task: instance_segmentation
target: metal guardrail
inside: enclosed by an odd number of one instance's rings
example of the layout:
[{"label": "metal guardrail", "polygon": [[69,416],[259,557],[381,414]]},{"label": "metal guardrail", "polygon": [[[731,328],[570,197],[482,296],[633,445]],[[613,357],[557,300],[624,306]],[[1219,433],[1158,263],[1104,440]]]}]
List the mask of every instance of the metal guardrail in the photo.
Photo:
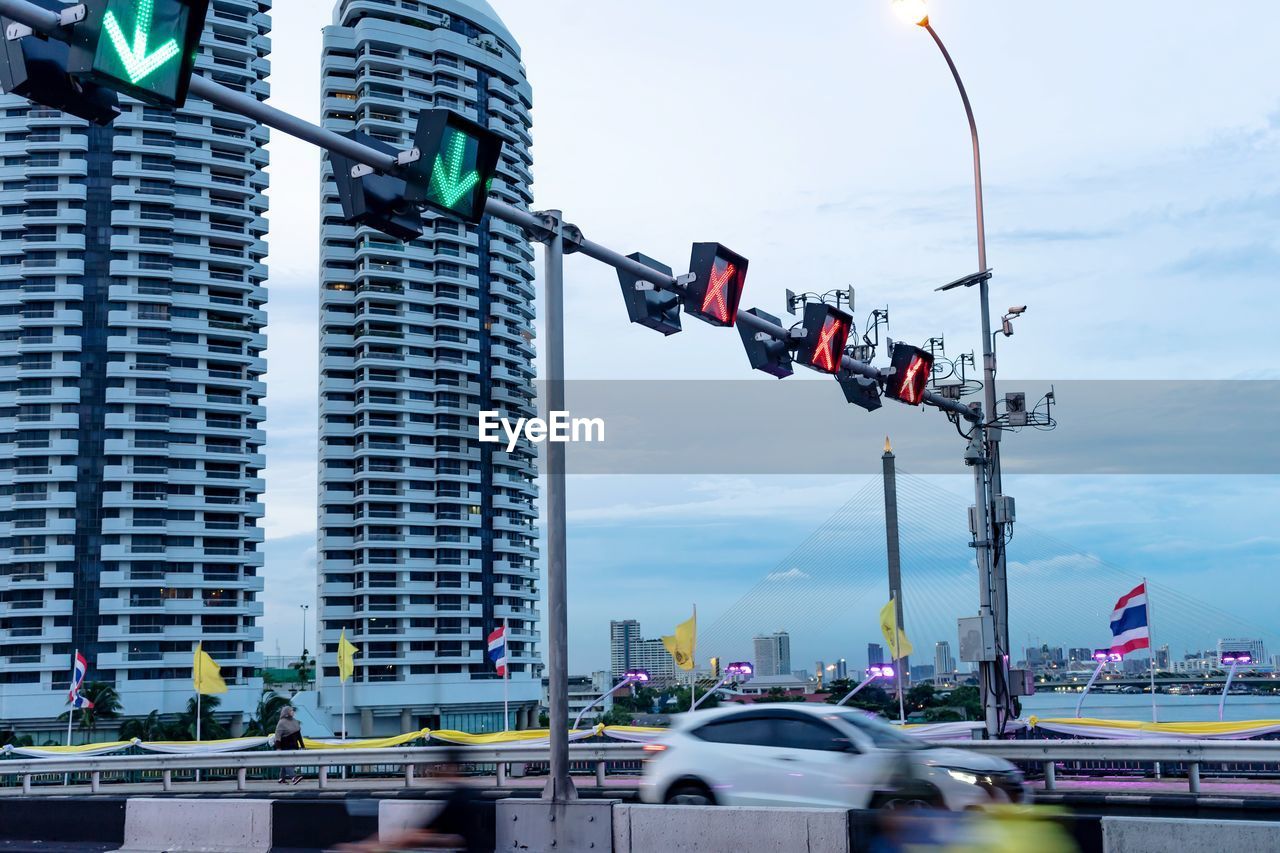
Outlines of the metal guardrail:
[{"label": "metal guardrail", "polygon": [[[135,773],[159,773],[163,791],[173,791],[175,773],[193,773],[198,780],[201,771],[235,771],[236,791],[246,790],[250,771],[302,766],[318,768],[319,788],[329,787],[331,771],[366,767],[397,768],[405,786],[413,785],[417,767],[438,764],[446,760],[456,760],[465,765],[495,765],[498,787],[505,787],[511,764],[537,764],[549,761],[548,747],[515,745],[492,747],[407,747],[384,749],[333,749],[187,754],[121,755],[0,760],[0,779],[19,778],[24,795],[33,793],[34,781],[40,777],[68,777],[72,774],[88,775],[91,792],[101,792],[104,775]],[[638,761],[643,757],[642,744],[571,745],[569,761],[593,765],[598,784],[603,785],[609,762]]]},{"label": "metal guardrail", "polygon": [[[0,760],[0,780],[19,779],[24,794],[31,794],[37,780],[88,774],[91,791],[100,792],[105,776],[130,773],[158,774],[163,791],[174,790],[174,774],[189,774],[198,779],[201,771],[235,771],[236,790],[246,790],[250,772],[300,766],[317,767],[319,788],[329,787],[332,771],[348,772],[360,768],[381,768],[373,778],[400,778],[405,786],[413,785],[417,769],[454,759],[465,765],[493,765],[498,787],[506,787],[511,764],[546,764],[549,760],[548,746],[509,745],[489,747],[405,747],[386,749],[336,749],[189,754],[164,754]],[[1059,740],[969,741],[940,744],[1043,767],[1046,790],[1055,790],[1059,762],[1139,763],[1186,766],[1190,792],[1200,793],[1200,767],[1206,764],[1271,766],[1280,770],[1280,741],[1157,740]],[[642,743],[571,744],[569,761],[578,765],[592,765],[598,785],[604,786],[609,764],[638,763],[644,756]]]},{"label": "metal guardrail", "polygon": [[1190,793],[1200,793],[1200,769],[1202,764],[1247,764],[1280,765],[1280,741],[1238,741],[1159,739],[1125,740],[1054,740],[978,741],[963,744],[963,748],[1003,758],[1015,762],[1040,762],[1043,767],[1046,791],[1056,788],[1056,763],[1066,761],[1083,761],[1145,763],[1160,765],[1180,764],[1186,766]]}]

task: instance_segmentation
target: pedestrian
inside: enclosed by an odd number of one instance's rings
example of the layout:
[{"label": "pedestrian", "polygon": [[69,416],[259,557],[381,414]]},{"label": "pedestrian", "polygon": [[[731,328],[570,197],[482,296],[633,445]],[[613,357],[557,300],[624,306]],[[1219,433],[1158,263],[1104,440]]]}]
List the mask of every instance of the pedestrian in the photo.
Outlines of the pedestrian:
[{"label": "pedestrian", "polygon": [[[281,711],[275,734],[275,742],[274,746],[276,750],[298,750],[303,749],[303,740],[300,722],[296,719],[295,710],[292,706],[286,706]],[[279,784],[290,783],[296,785],[303,779],[302,775],[293,766],[282,766]]]},{"label": "pedestrian", "polygon": [[460,769],[460,754],[452,749],[441,750],[429,774],[436,792],[444,794],[440,808],[420,827],[408,829],[385,841],[376,836],[363,842],[342,845],[334,849],[340,853],[385,853],[413,850],[444,850],[477,853],[494,850],[492,811],[487,814],[480,804],[482,799],[478,790],[464,782]]}]

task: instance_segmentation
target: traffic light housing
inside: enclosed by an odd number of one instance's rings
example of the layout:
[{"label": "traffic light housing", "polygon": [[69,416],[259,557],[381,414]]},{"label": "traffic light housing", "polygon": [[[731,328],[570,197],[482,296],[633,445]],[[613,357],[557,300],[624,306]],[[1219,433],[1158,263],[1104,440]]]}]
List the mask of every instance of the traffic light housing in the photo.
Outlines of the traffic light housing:
[{"label": "traffic light housing", "polygon": [[[22,97],[36,104],[63,111],[100,126],[109,125],[121,113],[115,91],[73,77],[69,72],[70,48],[64,43],[32,35],[17,39],[3,38],[12,21],[4,17],[0,23],[0,88],[6,93]],[[51,0],[37,4],[54,11],[65,8]]]},{"label": "traffic light housing", "polygon": [[[407,186],[404,180],[395,176],[372,173],[357,178],[351,175],[355,161],[330,150],[329,156],[344,218],[348,223],[366,225],[402,241],[410,241],[422,235],[422,222],[420,210],[406,199]],[[363,133],[350,132],[345,135],[357,142],[385,153],[396,154],[394,148]]]},{"label": "traffic light housing", "polygon": [[684,311],[715,326],[727,327],[735,325],[737,311],[745,285],[748,260],[717,243],[695,243],[692,252],[689,271],[696,277],[686,288],[684,295]]},{"label": "traffic light housing", "polygon": [[874,411],[882,407],[879,383],[873,379],[864,377],[848,372],[840,372],[836,377],[847,401],[868,411]]},{"label": "traffic light housing", "polygon": [[498,134],[477,123],[447,109],[428,109],[420,112],[414,142],[420,158],[406,166],[405,175],[408,185],[407,198],[445,216],[478,225],[483,218],[489,189],[501,158],[503,141]]},{"label": "traffic light housing", "polygon": [[[647,327],[668,336],[680,332],[682,328],[680,314],[680,298],[678,294],[653,287],[637,288],[649,284],[619,268],[618,276],[630,321]],[[671,268],[641,253],[633,253],[627,258],[669,276],[673,273]]]},{"label": "traffic light housing", "polygon": [[211,0],[84,0],[87,16],[73,27],[69,69],[72,74],[153,105],[178,108],[185,103]]},{"label": "traffic light housing", "polygon": [[895,343],[892,352],[891,365],[893,369],[885,384],[885,395],[910,405],[921,405],[933,370],[934,356],[929,352],[905,343]]},{"label": "traffic light housing", "polygon": [[806,333],[796,357],[799,362],[812,369],[829,374],[835,374],[841,371],[844,352],[852,326],[852,316],[837,307],[813,301],[805,306],[803,326]]},{"label": "traffic light housing", "polygon": [[[766,340],[758,340],[756,331],[740,324],[738,328],[751,368],[771,374],[778,378],[786,378],[793,374],[792,357],[784,341],[765,335]],[[781,325],[781,321],[776,317],[756,308],[747,309],[747,313],[777,325]]]}]

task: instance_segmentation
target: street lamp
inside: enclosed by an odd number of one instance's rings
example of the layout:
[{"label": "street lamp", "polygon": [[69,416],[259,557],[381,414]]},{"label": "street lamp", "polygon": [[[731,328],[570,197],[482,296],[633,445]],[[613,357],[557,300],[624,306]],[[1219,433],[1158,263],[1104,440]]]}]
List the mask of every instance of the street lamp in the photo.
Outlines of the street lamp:
[{"label": "street lamp", "polygon": [[1111,652],[1106,649],[1095,650],[1093,657],[1097,662],[1097,666],[1081,694],[1076,707],[1075,717],[1080,719],[1082,705],[1085,697],[1109,662],[1120,662],[1123,658],[1122,654]]},{"label": "street lamp", "polygon": [[725,667],[723,675],[717,683],[700,698],[695,701],[690,710],[695,710],[706,698],[714,693],[728,682],[738,683],[751,680],[754,673],[754,665],[749,662],[732,662]]},{"label": "street lamp", "polygon": [[1230,665],[1229,672],[1219,704],[1219,720],[1222,721],[1224,716],[1225,702],[1238,665],[1252,663],[1251,653],[1243,652],[1226,652],[1221,655],[1220,659],[1221,663]]},{"label": "street lamp", "polygon": [[647,684],[651,678],[650,674],[647,670],[639,669],[627,670],[623,679],[605,693],[596,698],[579,712],[573,724],[572,728],[576,730],[587,712],[600,703],[607,697],[612,695],[624,687],[634,684]]},{"label": "street lamp", "polygon": [[303,603],[300,607],[302,612],[302,650],[300,659],[305,663],[307,651],[307,631],[306,627],[307,619],[307,613],[309,609],[309,605]]},{"label": "street lamp", "polygon": [[893,0],[893,9],[903,21],[926,29],[941,52],[959,90],[968,122],[972,142],[977,236],[978,272],[938,289],[977,285],[979,289],[984,370],[984,423],[977,425],[975,438],[980,438],[985,452],[980,460],[975,459],[975,485],[977,514],[982,530],[974,536],[982,580],[981,591],[982,615],[991,614],[997,647],[997,660],[985,663],[988,677],[982,679],[988,730],[993,736],[1002,729],[1001,718],[1013,716],[1008,680],[1008,601],[1004,526],[1012,521],[1008,508],[1002,513],[997,512],[996,500],[1003,497],[1000,461],[999,427],[994,424],[996,416],[996,356],[990,316],[989,282],[991,273],[987,260],[982,176],[979,136],[971,103],[959,72],[944,44],[931,25],[925,0]]},{"label": "street lamp", "polygon": [[865,670],[866,678],[841,699],[836,705],[842,706],[855,695],[877,678],[892,679],[895,675],[895,671],[892,665],[874,665]]}]

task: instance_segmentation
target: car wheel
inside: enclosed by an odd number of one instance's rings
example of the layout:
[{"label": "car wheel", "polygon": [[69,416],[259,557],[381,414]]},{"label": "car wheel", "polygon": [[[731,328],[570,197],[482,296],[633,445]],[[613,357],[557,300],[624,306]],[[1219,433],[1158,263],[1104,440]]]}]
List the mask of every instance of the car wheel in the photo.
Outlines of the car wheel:
[{"label": "car wheel", "polygon": [[931,809],[936,808],[936,804],[917,797],[907,797],[895,796],[887,799],[881,802],[878,807],[887,811],[897,811]]},{"label": "car wheel", "polygon": [[664,802],[669,805],[715,806],[715,798],[704,783],[695,781],[686,781],[675,784],[668,793]]}]

